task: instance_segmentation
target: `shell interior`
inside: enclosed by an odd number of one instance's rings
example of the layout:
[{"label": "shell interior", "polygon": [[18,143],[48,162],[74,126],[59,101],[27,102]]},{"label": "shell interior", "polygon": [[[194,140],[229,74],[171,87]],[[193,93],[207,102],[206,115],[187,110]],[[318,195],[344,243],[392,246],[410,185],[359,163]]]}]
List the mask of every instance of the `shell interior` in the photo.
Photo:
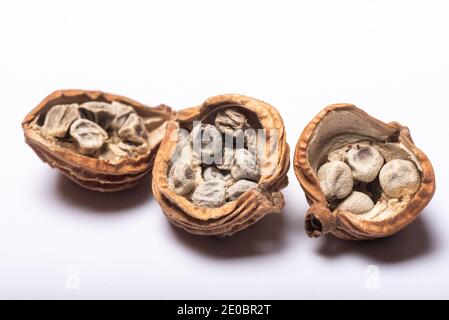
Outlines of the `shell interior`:
[{"label": "shell interior", "polygon": [[142,108],[136,109],[125,103],[114,101],[89,100],[84,96],[74,96],[69,102],[66,96],[64,100],[59,101],[55,99],[42,108],[30,125],[29,129],[35,137],[39,137],[42,142],[51,148],[58,148],[69,150],[75,154],[79,154],[92,158],[103,160],[109,163],[118,163],[124,159],[144,157],[148,155],[154,147],[156,140],[151,138],[160,131],[166,119],[159,114],[155,115],[149,111]]},{"label": "shell interior", "polygon": [[[422,169],[418,160],[411,149],[399,138],[397,130],[361,112],[337,109],[330,112],[320,121],[311,137],[307,151],[307,159],[319,182],[331,210],[353,215],[356,219],[375,221],[391,218],[403,211],[422,182]],[[347,176],[348,169],[352,174],[352,178]]]},{"label": "shell interior", "polygon": [[[198,117],[195,121],[183,122],[177,130],[177,136],[178,142],[173,150],[173,154],[166,172],[170,190],[178,195],[182,196],[196,206],[206,208],[216,208],[221,207],[235,200],[247,191],[257,189],[260,178],[260,168],[259,153],[257,149],[257,133],[262,127],[257,115],[242,106],[226,104],[222,106],[217,106],[210,112]],[[212,218],[216,219],[220,216],[209,216],[200,211],[188,212],[198,219],[205,220]],[[256,140],[250,140],[248,134],[252,134]]]}]

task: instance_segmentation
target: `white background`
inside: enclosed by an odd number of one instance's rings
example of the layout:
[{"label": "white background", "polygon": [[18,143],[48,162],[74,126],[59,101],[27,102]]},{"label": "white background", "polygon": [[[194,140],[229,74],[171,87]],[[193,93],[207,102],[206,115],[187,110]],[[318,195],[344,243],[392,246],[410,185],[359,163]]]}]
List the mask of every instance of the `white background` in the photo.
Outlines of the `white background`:
[{"label": "white background", "polygon": [[[0,298],[59,298],[63,299],[96,298],[270,298],[274,299],[335,298],[449,298],[449,211],[448,188],[449,12],[447,1],[158,1],[3,1],[0,5],[0,94],[1,98],[0,217]],[[437,177],[437,193],[418,221],[398,235],[384,240],[366,243],[343,242],[334,238],[308,239],[302,226],[307,204],[292,169],[285,195],[287,205],[282,215],[271,216],[232,238],[222,239],[195,237],[178,230],[170,225],[153,199],[147,182],[132,190],[117,194],[101,194],[81,189],[42,163],[24,142],[20,125],[22,118],[52,90],[69,88],[96,89],[124,95],[151,105],[165,103],[176,109],[197,105],[208,97],[222,93],[241,93],[264,100],[278,108],[284,118],[292,150],[304,126],[326,105],[338,102],[352,102],[384,121],[396,120],[409,126],[416,143],[432,159]],[[371,286],[377,270],[380,287]]]}]

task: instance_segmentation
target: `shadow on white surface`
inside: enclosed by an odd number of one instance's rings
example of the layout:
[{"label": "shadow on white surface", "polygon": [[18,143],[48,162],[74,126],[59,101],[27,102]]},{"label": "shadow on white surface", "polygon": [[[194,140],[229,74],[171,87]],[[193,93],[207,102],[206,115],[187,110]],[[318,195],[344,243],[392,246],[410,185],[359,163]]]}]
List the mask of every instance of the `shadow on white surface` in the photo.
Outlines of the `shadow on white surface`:
[{"label": "shadow on white surface", "polygon": [[149,177],[144,178],[137,186],[127,190],[111,193],[98,192],[85,189],[59,173],[55,187],[57,195],[68,205],[79,208],[89,209],[89,212],[102,214],[113,213],[126,213],[128,209],[139,206],[152,199],[151,185]]},{"label": "shadow on white surface", "polygon": [[364,256],[380,263],[399,263],[404,262],[427,255],[431,254],[435,249],[434,243],[431,232],[429,231],[423,218],[420,217],[405,229],[397,234],[387,238],[373,241],[365,241],[357,242],[341,240],[329,235],[323,238],[318,250],[319,255],[329,258],[335,258],[342,255],[355,255]]},{"label": "shadow on white surface", "polygon": [[265,217],[253,225],[231,237],[224,238],[192,235],[170,224],[173,232],[178,239],[180,243],[205,255],[214,258],[230,259],[275,254],[280,252],[286,243],[286,226],[284,214],[272,214]]}]

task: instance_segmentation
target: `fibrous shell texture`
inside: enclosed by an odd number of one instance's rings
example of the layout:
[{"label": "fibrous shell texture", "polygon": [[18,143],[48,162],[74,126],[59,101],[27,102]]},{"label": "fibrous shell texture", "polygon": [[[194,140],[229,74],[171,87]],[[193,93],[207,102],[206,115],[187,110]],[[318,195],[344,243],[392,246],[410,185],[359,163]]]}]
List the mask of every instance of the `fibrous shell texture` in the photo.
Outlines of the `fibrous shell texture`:
[{"label": "fibrous shell texture", "polygon": [[57,169],[69,178],[85,188],[100,191],[117,191],[126,189],[134,186],[151,171],[155,154],[165,133],[165,125],[174,115],[169,107],[162,105],[155,107],[148,107],[128,98],[98,91],[70,90],[62,90],[53,92],[47,97],[25,117],[22,123],[26,142],[44,162]]},{"label": "fibrous shell texture", "polygon": [[294,167],[296,175],[304,191],[310,207],[306,215],[306,231],[310,237],[317,237],[329,233],[339,238],[349,240],[367,240],[385,237],[395,234],[410,224],[429,203],[435,191],[435,178],[432,166],[426,155],[414,145],[408,128],[396,122],[386,123],[379,121],[353,105],[347,104],[337,104],[326,107],[305,128],[297,144],[294,157]]},{"label": "fibrous shell texture", "polygon": [[[173,224],[193,234],[204,235],[229,236],[253,224],[269,213],[280,213],[285,204],[281,191],[288,183],[287,172],[289,168],[289,147],[287,143],[283,121],[276,109],[267,103],[241,95],[231,94],[212,97],[199,106],[179,111],[175,120],[168,122],[166,134],[156,157],[153,173],[152,187],[154,196],[165,214]],[[184,178],[184,172],[178,173],[171,168],[182,165],[188,165],[189,179]],[[255,149],[255,137],[249,140],[245,130],[254,130],[259,133]],[[174,182],[181,182],[185,180],[185,188],[175,188]],[[215,157],[217,152],[221,153],[219,157]]]}]

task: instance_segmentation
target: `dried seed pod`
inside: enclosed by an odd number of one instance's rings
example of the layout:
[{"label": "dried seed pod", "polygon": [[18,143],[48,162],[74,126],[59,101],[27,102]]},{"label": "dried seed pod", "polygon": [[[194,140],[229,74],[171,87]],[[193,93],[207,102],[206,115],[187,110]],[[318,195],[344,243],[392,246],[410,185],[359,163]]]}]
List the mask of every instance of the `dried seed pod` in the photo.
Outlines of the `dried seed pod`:
[{"label": "dried seed pod", "polygon": [[85,119],[78,119],[71,125],[70,130],[70,136],[76,141],[79,150],[81,154],[88,155],[93,154],[102,147],[108,137],[108,135],[100,126],[93,122]]},{"label": "dried seed pod", "polygon": [[[173,118],[174,114],[169,108],[163,105],[155,108],[150,108],[130,99],[97,91],[63,90],[51,94],[26,116],[22,123],[26,141],[43,161],[56,168],[69,178],[85,188],[101,191],[116,191],[126,189],[135,185],[151,171],[153,160],[159,144],[165,133],[165,124],[151,131],[144,129],[141,136],[146,138],[142,144],[136,145],[119,137],[117,132],[124,125],[130,114],[134,114],[143,121],[155,118],[169,120]],[[80,114],[103,127],[102,129],[86,119],[78,120]],[[70,130],[72,135],[67,135]],[[102,148],[96,148],[101,144]],[[114,118],[110,119],[113,113]]]},{"label": "dried seed pod", "polygon": [[[283,122],[278,112],[271,106],[261,101],[240,95],[221,95],[209,99],[199,106],[180,111],[175,120],[167,123],[167,131],[156,157],[153,173],[152,187],[154,196],[171,222],[177,226],[193,234],[227,236],[244,229],[256,222],[268,213],[279,213],[284,206],[283,194],[279,191],[288,184],[287,173],[289,166],[289,149],[285,136]],[[224,141],[230,137],[235,141],[244,136],[237,133],[249,128],[260,130],[273,130],[272,134],[266,134],[264,143],[259,143],[257,155],[250,153],[242,143],[242,149],[234,149],[238,146],[225,144],[223,157],[214,157],[214,163],[206,163],[202,158],[197,168],[204,168],[204,183],[198,176],[195,189],[183,196],[172,191],[168,184],[169,169],[180,157],[173,157],[185,139],[178,134],[184,130],[191,132],[191,142],[193,146],[193,153],[222,153]],[[220,178],[234,172],[229,183]],[[195,150],[195,143],[199,143],[205,149]],[[201,135],[206,129],[211,133],[206,138]],[[254,182],[238,180],[249,176]],[[193,124],[200,121],[201,128]],[[235,178],[239,181],[233,184]]]},{"label": "dried seed pod", "polygon": [[[41,159],[80,185],[89,189],[103,191],[118,191],[134,186],[149,172],[153,165],[153,158],[157,155],[152,177],[152,187],[154,196],[171,222],[191,233],[205,235],[229,236],[253,224],[269,213],[280,213],[285,204],[281,191],[288,183],[289,151],[282,119],[277,111],[267,103],[240,95],[224,95],[211,98],[198,107],[189,108],[176,113],[164,105],[152,109],[124,97],[93,91],[63,90],[51,94],[26,116],[22,124],[26,141]],[[248,130],[274,130],[255,143],[243,134]],[[200,144],[199,153],[194,149],[196,143]],[[194,123],[199,121],[203,124],[197,129]]]},{"label": "dried seed pod", "polygon": [[[310,206],[306,216],[306,231],[310,237],[317,237],[328,232],[342,239],[355,240],[365,240],[386,237],[399,232],[413,221],[432,199],[435,189],[435,179],[432,166],[427,156],[414,145],[408,129],[396,122],[386,124],[370,116],[365,112],[350,104],[338,104],[327,107],[314,118],[304,130],[299,140],[295,151],[294,164],[295,173],[305,193]],[[352,169],[352,175],[360,182],[354,183],[352,192],[348,197],[341,199],[325,197],[327,192],[320,182],[319,173],[321,166],[335,161],[346,161]]]}]

